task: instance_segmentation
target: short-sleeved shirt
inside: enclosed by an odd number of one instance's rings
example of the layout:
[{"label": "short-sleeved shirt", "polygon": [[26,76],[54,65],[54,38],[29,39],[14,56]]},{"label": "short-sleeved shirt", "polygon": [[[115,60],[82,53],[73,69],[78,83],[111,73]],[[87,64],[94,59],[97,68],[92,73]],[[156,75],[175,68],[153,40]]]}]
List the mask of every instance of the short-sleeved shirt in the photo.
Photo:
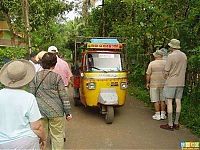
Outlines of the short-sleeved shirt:
[{"label": "short-sleeved shirt", "polygon": [[61,76],[65,86],[68,86],[69,81],[72,76],[73,76],[68,64],[68,63],[63,60],[57,56],[57,62],[55,68],[53,70],[54,72],[59,74]]},{"label": "short-sleeved shirt", "polygon": [[30,126],[30,122],[34,122],[40,119],[41,115],[39,110],[35,96],[32,94],[20,89],[13,89],[5,88],[1,90],[0,91],[0,144],[3,144],[8,142],[15,141],[15,140],[29,136],[30,137],[37,137],[37,135],[32,131]]},{"label": "short-sleeved shirt", "polygon": [[35,64],[33,61],[29,60],[29,62],[30,62],[34,65],[35,69],[36,72],[41,71],[43,69],[41,65],[39,64]]},{"label": "short-sleeved shirt", "polygon": [[168,56],[166,64],[165,69],[164,68],[166,75],[167,73],[167,77],[165,86],[174,87],[181,87],[185,85],[185,76],[187,64],[187,58],[185,54],[179,50],[175,50],[170,54]]},{"label": "short-sleeved shirt", "polygon": [[147,75],[150,75],[150,87],[156,88],[159,87],[164,87],[165,81],[163,73],[165,67],[166,61],[164,60],[155,60],[151,62],[150,63],[148,66],[148,68],[146,72]]}]

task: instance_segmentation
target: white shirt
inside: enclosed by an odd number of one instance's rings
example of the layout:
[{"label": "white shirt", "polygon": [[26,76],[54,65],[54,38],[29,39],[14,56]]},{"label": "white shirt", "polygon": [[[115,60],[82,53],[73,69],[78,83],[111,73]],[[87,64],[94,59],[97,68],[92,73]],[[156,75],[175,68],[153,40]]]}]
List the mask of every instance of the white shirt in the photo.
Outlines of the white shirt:
[{"label": "white shirt", "polygon": [[6,143],[9,142],[25,137],[29,136],[30,137],[37,137],[37,135],[31,130],[30,126],[30,122],[34,122],[40,119],[41,115],[34,95],[25,91],[21,89],[13,89],[5,88],[1,90],[0,91],[0,144]]},{"label": "white shirt", "polygon": [[31,62],[34,66],[35,67],[35,71],[38,72],[42,70],[43,69],[41,65],[39,64],[37,64],[33,62],[30,60],[28,61]]}]

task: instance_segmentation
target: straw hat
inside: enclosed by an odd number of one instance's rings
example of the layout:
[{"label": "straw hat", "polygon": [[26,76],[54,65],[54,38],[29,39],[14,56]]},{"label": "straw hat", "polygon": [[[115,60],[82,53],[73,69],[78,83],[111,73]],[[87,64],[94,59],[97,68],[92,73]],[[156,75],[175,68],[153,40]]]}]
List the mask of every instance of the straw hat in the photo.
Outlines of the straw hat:
[{"label": "straw hat", "polygon": [[163,57],[163,52],[160,50],[156,50],[153,54],[154,57]]},{"label": "straw hat", "polygon": [[51,46],[48,48],[48,52],[53,53],[58,53],[58,51],[57,47],[53,46]]},{"label": "straw hat", "polygon": [[35,74],[35,69],[31,62],[28,61],[23,59],[18,59],[20,60],[11,61],[5,64],[0,71],[0,82],[7,87],[14,88],[18,88],[22,87],[30,82],[34,78]]},{"label": "straw hat", "polygon": [[180,45],[180,41],[176,39],[173,39],[169,42],[171,43],[168,43],[169,46],[175,49],[180,49],[181,48]]},{"label": "straw hat", "polygon": [[35,59],[37,62],[42,59],[43,55],[48,52],[45,51],[43,51],[39,52],[36,56]]}]

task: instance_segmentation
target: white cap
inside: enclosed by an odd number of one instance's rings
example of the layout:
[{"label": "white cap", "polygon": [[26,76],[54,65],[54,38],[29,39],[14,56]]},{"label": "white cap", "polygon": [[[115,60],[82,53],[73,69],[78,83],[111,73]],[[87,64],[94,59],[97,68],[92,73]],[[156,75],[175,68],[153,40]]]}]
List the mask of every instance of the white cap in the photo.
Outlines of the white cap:
[{"label": "white cap", "polygon": [[57,53],[58,51],[58,50],[55,46],[51,46],[48,48],[48,52],[53,53]]}]

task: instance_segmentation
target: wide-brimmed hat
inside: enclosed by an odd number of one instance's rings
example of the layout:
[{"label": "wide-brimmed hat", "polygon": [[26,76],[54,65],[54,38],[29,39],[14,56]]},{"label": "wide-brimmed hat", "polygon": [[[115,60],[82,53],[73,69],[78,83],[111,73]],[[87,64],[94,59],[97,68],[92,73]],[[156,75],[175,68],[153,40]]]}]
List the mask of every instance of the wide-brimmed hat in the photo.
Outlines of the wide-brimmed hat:
[{"label": "wide-brimmed hat", "polygon": [[156,50],[153,54],[154,57],[163,57],[163,52],[160,50]]},{"label": "wide-brimmed hat", "polygon": [[48,52],[53,53],[58,53],[58,51],[57,47],[53,46],[51,46],[48,48]]},{"label": "wide-brimmed hat", "polygon": [[176,39],[173,39],[169,42],[171,43],[168,43],[169,46],[175,49],[180,49],[181,48],[180,45],[180,41]]},{"label": "wide-brimmed hat", "polygon": [[48,52],[46,51],[42,51],[40,52],[36,55],[35,59],[37,62],[42,59],[43,55]]},{"label": "wide-brimmed hat", "polygon": [[23,59],[21,59],[17,60],[11,61],[5,64],[0,71],[0,82],[7,87],[13,88],[17,88],[22,87],[30,82],[31,82],[35,75],[35,69],[31,62],[28,61]]}]

